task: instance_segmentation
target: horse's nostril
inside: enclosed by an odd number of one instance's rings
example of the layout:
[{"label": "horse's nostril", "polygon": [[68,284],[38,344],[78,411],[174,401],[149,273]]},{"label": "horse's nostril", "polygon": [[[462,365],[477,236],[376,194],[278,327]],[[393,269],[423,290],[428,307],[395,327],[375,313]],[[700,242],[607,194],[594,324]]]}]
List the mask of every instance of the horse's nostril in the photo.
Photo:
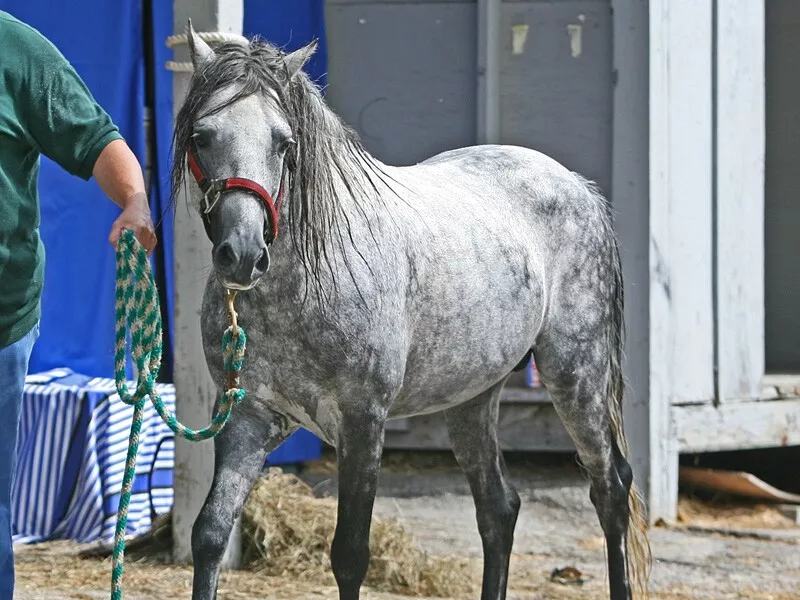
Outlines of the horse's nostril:
[{"label": "horse's nostril", "polygon": [[217,260],[219,267],[228,268],[236,264],[237,260],[237,256],[231,245],[228,243],[224,243],[217,249]]},{"label": "horse's nostril", "polygon": [[265,247],[261,253],[261,254],[256,262],[255,266],[258,271],[263,273],[267,271],[269,267],[270,261],[268,251]]}]

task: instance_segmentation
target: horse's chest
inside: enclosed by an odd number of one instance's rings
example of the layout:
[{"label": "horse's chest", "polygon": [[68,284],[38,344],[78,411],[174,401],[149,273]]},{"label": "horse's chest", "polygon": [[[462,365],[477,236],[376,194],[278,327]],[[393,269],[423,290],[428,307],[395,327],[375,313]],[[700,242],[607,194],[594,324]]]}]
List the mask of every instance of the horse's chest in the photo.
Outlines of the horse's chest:
[{"label": "horse's chest", "polygon": [[288,418],[315,434],[326,442],[335,446],[340,422],[340,413],[338,407],[332,398],[315,398],[304,401],[294,394],[283,394],[277,391],[269,384],[262,382],[255,386],[254,395],[263,406]]}]

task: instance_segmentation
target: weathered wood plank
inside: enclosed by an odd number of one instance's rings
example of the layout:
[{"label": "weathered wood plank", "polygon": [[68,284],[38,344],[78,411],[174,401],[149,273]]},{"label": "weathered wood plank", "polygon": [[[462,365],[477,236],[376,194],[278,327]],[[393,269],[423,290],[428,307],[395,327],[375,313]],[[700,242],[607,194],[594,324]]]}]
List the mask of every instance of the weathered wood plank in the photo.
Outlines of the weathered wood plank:
[{"label": "weathered wood plank", "polygon": [[716,406],[682,406],[673,408],[676,422],[678,446],[681,452],[709,452],[800,445],[800,399],[731,403]]},{"label": "weathered wood plank", "polygon": [[[182,193],[176,200],[177,206],[174,229],[175,323],[174,381],[176,388],[176,411],[178,419],[190,427],[206,426],[212,414],[216,391],[205,362],[200,327],[200,309],[207,275],[210,271],[211,247],[198,216],[187,210],[187,199]],[[175,446],[175,472],[173,518],[174,560],[185,563],[191,560],[191,528],[208,492],[213,477],[214,459],[212,442],[188,442],[177,438]],[[218,31],[241,33],[243,21],[243,0],[174,0],[174,33],[184,33],[189,17],[197,31]],[[183,103],[190,78],[188,73],[173,73],[174,115]],[[226,563],[234,566],[238,560],[239,543],[230,544]],[[189,61],[188,45],[180,45],[175,48],[175,61]]]},{"label": "weathered wood plank", "polygon": [[711,0],[652,0],[649,5],[649,238],[648,287],[649,365],[649,421],[650,475],[648,495],[650,520],[673,521],[677,515],[678,455],[671,404],[689,399],[711,401],[714,395],[713,304],[711,263],[712,249],[712,108],[711,61],[712,19]]},{"label": "weathered wood plank", "polygon": [[718,369],[718,394],[720,402],[732,398],[757,398],[761,391],[761,380],[764,373],[764,175],[765,137],[765,43],[764,0],[726,0],[717,3],[716,128],[716,278]]},{"label": "weathered wood plank", "polygon": [[[673,24],[667,0],[655,0],[649,3],[649,88],[648,92],[649,126],[649,200],[645,231],[649,233],[647,241],[639,241],[648,245],[646,278],[643,283],[648,289],[644,299],[648,317],[642,325],[648,329],[648,348],[646,372],[648,378],[647,397],[638,400],[648,406],[646,427],[649,458],[649,477],[645,489],[650,522],[660,518],[671,522],[677,512],[677,453],[674,447],[670,405],[674,380],[675,316],[672,311],[673,287],[672,277],[679,277],[677,264],[673,265],[669,258],[672,245],[671,211],[678,208],[671,205],[674,198],[671,193],[675,173],[672,169],[673,145],[680,145],[682,132],[675,122],[681,116],[672,113],[672,95],[682,91],[671,64],[674,44]],[[631,421],[627,420],[627,429],[631,431]],[[631,330],[632,324],[628,322],[627,329]]]},{"label": "weathered wood plank", "polygon": [[650,123],[650,326],[651,396],[671,402],[714,400],[714,328],[712,279],[712,0],[660,0],[651,2]]}]

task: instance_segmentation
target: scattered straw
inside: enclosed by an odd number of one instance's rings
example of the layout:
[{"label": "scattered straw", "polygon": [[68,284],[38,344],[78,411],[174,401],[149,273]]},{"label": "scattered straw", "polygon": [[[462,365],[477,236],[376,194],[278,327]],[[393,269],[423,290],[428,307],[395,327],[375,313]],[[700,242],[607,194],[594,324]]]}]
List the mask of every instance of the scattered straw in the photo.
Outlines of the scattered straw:
[{"label": "scattered straw", "polygon": [[717,501],[705,501],[695,497],[680,496],[678,506],[678,522],[688,525],[710,527],[718,527],[752,529],[778,529],[796,527],[794,523],[773,506],[729,500]]},{"label": "scattered straw", "polygon": [[[269,475],[260,479],[254,487],[243,510],[243,520],[247,537],[244,558],[251,568],[270,576],[289,576],[330,586],[334,582],[330,567],[329,553],[336,522],[336,500],[329,498],[315,498],[312,488],[295,476],[272,469]],[[424,552],[410,534],[395,520],[373,517],[370,542],[371,560],[365,584],[378,590],[408,595],[447,597],[470,595],[475,589],[473,577],[478,571],[468,559],[456,557],[433,557]]]}]

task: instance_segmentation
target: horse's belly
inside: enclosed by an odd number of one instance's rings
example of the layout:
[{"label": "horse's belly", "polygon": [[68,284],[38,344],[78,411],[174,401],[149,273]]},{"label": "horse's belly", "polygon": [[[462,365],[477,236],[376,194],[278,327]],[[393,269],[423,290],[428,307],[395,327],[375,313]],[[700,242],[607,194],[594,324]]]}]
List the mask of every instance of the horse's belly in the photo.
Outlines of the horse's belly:
[{"label": "horse's belly", "polygon": [[427,330],[418,328],[415,343],[409,356],[403,386],[390,411],[391,418],[436,412],[469,400],[506,378],[524,358],[533,345],[541,322],[541,299],[538,293],[528,294],[527,301],[498,306],[495,310],[466,312],[444,324],[439,320],[438,325]]}]

